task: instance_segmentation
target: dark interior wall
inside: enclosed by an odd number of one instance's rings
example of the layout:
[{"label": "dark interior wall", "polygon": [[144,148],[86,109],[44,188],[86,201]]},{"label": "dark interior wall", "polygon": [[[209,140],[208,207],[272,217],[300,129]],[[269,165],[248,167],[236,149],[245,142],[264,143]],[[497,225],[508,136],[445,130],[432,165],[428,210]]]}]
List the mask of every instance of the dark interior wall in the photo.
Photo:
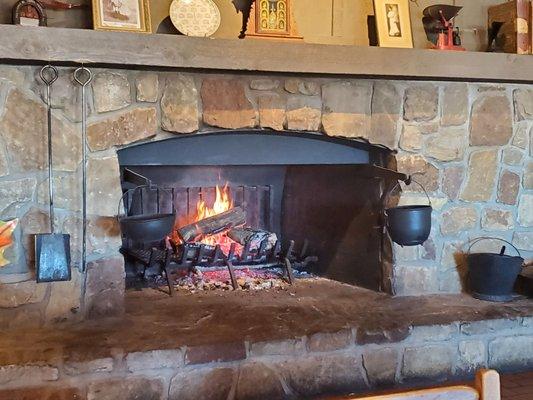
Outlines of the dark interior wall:
[{"label": "dark interior wall", "polygon": [[366,176],[358,166],[292,166],[288,168],[283,200],[282,225],[283,237],[292,239],[298,242],[309,241],[309,252],[318,256],[319,261],[314,272],[326,277],[351,284],[355,284],[374,290],[380,290],[382,277],[380,259],[381,230],[380,223],[381,204],[380,180]]}]

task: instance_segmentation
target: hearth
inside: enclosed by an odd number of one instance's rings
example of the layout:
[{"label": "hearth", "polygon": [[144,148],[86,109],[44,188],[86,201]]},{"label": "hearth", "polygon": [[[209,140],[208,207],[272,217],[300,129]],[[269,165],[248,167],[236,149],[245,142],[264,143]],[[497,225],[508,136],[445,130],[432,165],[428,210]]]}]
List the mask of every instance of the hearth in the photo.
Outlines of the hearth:
[{"label": "hearth", "polygon": [[281,269],[289,284],[294,280],[293,269],[379,290],[383,289],[383,194],[390,185],[407,177],[386,168],[392,161],[392,151],[365,143],[302,133],[253,131],[223,131],[203,134],[187,135],[152,143],[136,145],[119,151],[124,205],[126,217],[165,216],[175,218],[175,226],[166,237],[157,238],[147,234],[146,238],[124,234],[122,252],[126,258],[128,277],[134,281],[139,274],[144,278],[147,270],[156,273],[162,272],[172,293],[169,270],[186,270],[193,274],[198,269],[227,269],[233,288],[239,288],[234,269]]}]

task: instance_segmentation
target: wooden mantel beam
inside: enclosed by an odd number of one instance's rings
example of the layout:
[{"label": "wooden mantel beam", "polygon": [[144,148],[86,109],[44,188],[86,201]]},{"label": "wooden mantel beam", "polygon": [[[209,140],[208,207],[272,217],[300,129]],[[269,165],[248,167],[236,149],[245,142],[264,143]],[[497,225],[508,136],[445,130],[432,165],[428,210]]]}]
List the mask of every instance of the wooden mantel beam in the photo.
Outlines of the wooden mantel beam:
[{"label": "wooden mantel beam", "polygon": [[70,65],[80,63],[117,68],[132,68],[153,69],[162,68],[219,71],[248,71],[260,73],[289,73],[349,76],[356,77],[375,77],[395,79],[444,80],[533,83],[533,56],[470,52],[455,52],[413,49],[398,49],[278,42],[252,39],[238,40],[199,38],[171,35],[124,33],[58,28],[28,27],[0,25],[0,63],[31,64],[41,64],[49,61],[58,65]]}]

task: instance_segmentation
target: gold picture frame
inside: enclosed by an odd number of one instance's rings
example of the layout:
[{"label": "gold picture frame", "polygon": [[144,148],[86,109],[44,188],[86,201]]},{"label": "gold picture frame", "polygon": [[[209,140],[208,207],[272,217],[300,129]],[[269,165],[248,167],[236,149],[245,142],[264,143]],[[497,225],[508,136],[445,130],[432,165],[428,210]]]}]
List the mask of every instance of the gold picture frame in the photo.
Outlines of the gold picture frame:
[{"label": "gold picture frame", "polygon": [[149,0],[92,0],[93,18],[94,30],[120,31],[147,33],[152,33]]},{"label": "gold picture frame", "polygon": [[380,47],[413,48],[413,39],[410,14],[409,0],[374,0],[374,7],[379,44]]}]

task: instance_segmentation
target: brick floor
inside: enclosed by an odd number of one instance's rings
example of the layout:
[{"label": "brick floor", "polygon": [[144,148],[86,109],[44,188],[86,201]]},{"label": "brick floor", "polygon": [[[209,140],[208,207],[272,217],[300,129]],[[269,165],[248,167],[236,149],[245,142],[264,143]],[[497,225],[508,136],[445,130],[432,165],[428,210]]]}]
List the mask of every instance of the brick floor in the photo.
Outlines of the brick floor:
[{"label": "brick floor", "polygon": [[[533,400],[533,371],[515,374],[500,374],[502,400]],[[458,385],[463,385],[472,386],[474,381],[454,381],[443,384],[443,386]],[[380,391],[376,393],[371,393],[365,394],[365,396],[376,395],[384,395],[398,392],[396,390],[388,390],[384,391]],[[343,397],[324,398],[324,400],[339,400],[344,399]],[[423,388],[415,386],[408,390],[415,390]]]},{"label": "brick floor", "polygon": [[502,400],[533,400],[533,371],[529,372],[510,375],[501,375],[501,388]]}]

